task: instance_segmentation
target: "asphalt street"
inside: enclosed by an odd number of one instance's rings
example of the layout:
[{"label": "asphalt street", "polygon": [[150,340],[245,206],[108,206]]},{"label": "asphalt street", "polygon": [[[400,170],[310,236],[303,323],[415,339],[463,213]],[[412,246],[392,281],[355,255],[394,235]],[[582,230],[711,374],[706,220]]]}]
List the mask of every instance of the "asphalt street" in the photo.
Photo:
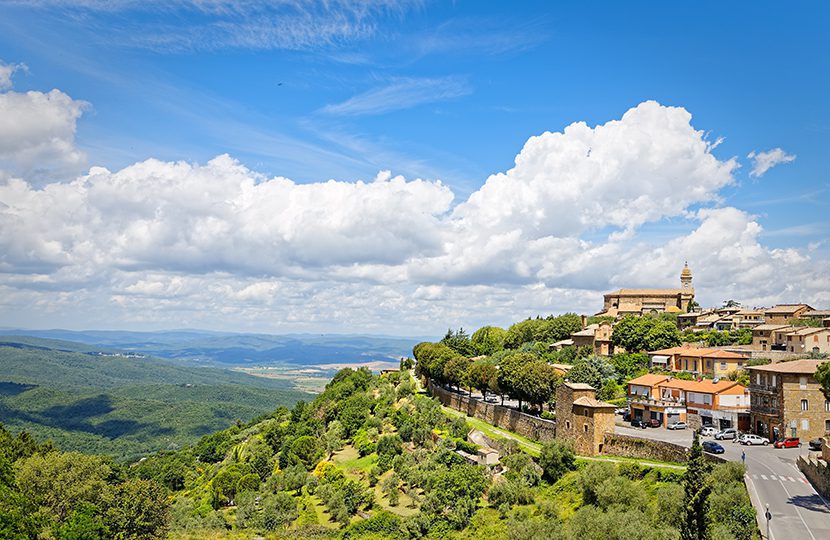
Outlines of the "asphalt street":
[{"label": "asphalt street", "polygon": [[[830,540],[830,506],[814,489],[797,467],[796,460],[799,454],[808,453],[805,443],[801,449],[776,449],[771,446],[745,446],[729,441],[718,441],[726,450],[722,456],[732,461],[740,462],[742,450],[746,455],[746,483],[753,503],[758,513],[762,536],[766,537],[766,527],[765,510],[768,504],[771,515],[769,540]],[[656,439],[691,446],[692,434],[691,430],[671,431],[660,428],[654,429],[639,429],[617,426],[616,431],[623,434]]]}]

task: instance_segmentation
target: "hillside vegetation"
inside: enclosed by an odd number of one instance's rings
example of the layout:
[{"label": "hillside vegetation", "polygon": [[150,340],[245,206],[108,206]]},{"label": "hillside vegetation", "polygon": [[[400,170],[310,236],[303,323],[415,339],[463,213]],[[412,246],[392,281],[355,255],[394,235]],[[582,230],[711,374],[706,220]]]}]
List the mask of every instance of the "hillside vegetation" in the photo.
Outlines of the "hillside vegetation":
[{"label": "hillside vegetation", "polygon": [[472,464],[458,452],[475,453],[477,447],[465,440],[469,427],[464,418],[446,415],[437,400],[418,394],[408,372],[374,376],[366,370],[343,369],[313,402],[279,408],[263,419],[204,436],[196,445],[174,452],[161,452],[127,468],[99,458],[59,453],[48,447],[34,445],[24,436],[0,438],[0,480],[0,521],[8,538],[54,537],[59,538],[171,538],[175,539],[288,538],[429,538],[534,540],[607,539],[679,539],[681,527],[702,526],[716,540],[753,538],[754,516],[742,482],[743,467],[735,463],[710,467],[697,449],[685,475],[676,470],[580,460],[565,441],[544,445],[537,460],[519,450],[508,440],[497,441],[502,450],[501,470]]},{"label": "hillside vegetation", "polygon": [[7,336],[0,340],[0,420],[12,431],[26,430],[40,440],[50,439],[64,449],[111,455],[122,460],[136,459],[149,452],[191,444],[203,435],[224,428],[238,420],[247,421],[285,403],[289,405],[301,399],[308,399],[308,394],[298,391],[288,382],[254,377],[223,369],[181,366],[159,359],[100,355],[81,344]]}]

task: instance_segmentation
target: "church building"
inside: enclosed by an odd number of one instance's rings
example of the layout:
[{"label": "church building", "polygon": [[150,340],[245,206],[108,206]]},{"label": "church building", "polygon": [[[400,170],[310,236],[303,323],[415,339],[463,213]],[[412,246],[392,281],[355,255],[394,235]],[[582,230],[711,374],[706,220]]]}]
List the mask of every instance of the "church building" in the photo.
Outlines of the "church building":
[{"label": "church building", "polygon": [[692,285],[692,274],[687,264],[685,264],[680,276],[680,289],[621,289],[604,295],[604,310],[596,315],[601,316],[607,316],[620,317],[626,315],[641,315],[651,313],[684,313],[688,311],[689,305],[694,300],[694,289]]}]

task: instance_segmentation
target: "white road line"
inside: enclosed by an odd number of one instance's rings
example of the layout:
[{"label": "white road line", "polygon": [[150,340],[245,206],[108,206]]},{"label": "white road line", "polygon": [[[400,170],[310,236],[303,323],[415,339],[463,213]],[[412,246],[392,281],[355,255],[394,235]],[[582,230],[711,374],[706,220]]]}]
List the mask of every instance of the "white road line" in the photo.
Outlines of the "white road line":
[{"label": "white road line", "polygon": [[752,478],[756,480],[758,479],[758,475],[756,474],[752,474]]},{"label": "white road line", "polygon": [[773,481],[777,481],[777,479],[775,475],[770,475],[770,479]]},{"label": "white road line", "polygon": [[793,482],[797,481],[792,477],[787,477],[788,480],[792,482]]},{"label": "white road line", "polygon": [[764,475],[762,473],[761,477],[763,480],[767,480],[768,478]]}]

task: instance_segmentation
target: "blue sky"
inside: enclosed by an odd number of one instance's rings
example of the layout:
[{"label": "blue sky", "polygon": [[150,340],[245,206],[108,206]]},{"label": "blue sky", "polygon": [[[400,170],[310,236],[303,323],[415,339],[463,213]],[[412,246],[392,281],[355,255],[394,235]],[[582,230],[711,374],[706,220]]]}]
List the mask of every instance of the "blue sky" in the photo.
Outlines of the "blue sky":
[{"label": "blue sky", "polygon": [[[581,121],[592,127],[620,119],[625,112],[648,100],[687,110],[719,163],[737,158],[728,180],[711,185],[704,197],[688,197],[680,207],[632,224],[613,221],[575,231],[532,237],[522,228],[521,241],[556,238],[588,242],[598,250],[614,232],[627,231],[625,251],[664,254],[667,244],[700,228],[700,208],[737,208],[755,225],[752,248],[721,246],[711,248],[767,254],[767,277],[787,271],[774,265],[787,251],[789,263],[821,268],[830,257],[830,180],[825,163],[830,130],[829,8],[821,3],[755,3],[593,2],[320,2],[140,2],[132,0],[69,2],[43,0],[0,5],[0,62],[16,67],[10,92],[47,92],[54,88],[84,105],[68,141],[85,156],[43,173],[7,157],[8,176],[24,178],[35,190],[49,183],[65,183],[96,165],[115,172],[150,158],[202,165],[225,153],[262,178],[286,177],[301,185],[372,180],[382,169],[411,180],[440,181],[452,192],[453,202],[428,211],[440,221],[480,189],[490,175],[510,170],[528,138]],[[478,324],[485,319],[453,304],[488,297],[496,324],[545,305],[523,306],[498,299],[511,295],[508,284],[526,288],[540,283],[556,297],[549,310],[591,309],[590,295],[623,282],[673,277],[679,267],[646,274],[632,269],[575,280],[571,272],[548,274],[536,269],[531,280],[519,264],[507,273],[473,270],[454,281],[441,271],[410,286],[402,302],[426,286],[442,291],[442,307],[421,321],[401,315],[395,330],[429,331],[452,324]],[[717,304],[723,295],[741,295],[750,303],[794,299],[829,302],[822,284],[765,284],[761,293],[735,276],[763,263],[745,258],[739,267],[699,263],[710,280],[729,273],[704,299]],[[269,266],[255,271],[256,278],[280,283],[288,278],[315,289],[311,296],[322,307],[318,292],[334,282],[348,295],[361,295],[354,276],[339,278],[342,267],[377,263],[361,256],[345,257],[314,276]],[[44,296],[55,325],[78,321],[72,314],[83,296],[96,290],[118,298],[114,275],[90,270],[101,282],[69,287],[55,284],[72,307],[58,308]],[[324,307],[286,329],[337,330],[344,322]],[[35,278],[20,262],[7,261],[15,278],[5,283],[26,303]],[[755,176],[749,154],[776,150],[788,159]],[[410,278],[431,254],[416,250],[403,257]],[[160,283],[182,269],[143,260],[136,267],[163,274]],[[236,270],[195,262],[189,266],[190,277]],[[376,310],[358,329],[378,330],[389,316]],[[96,326],[114,319],[110,304],[83,322]],[[442,242],[395,235],[394,245],[431,246]],[[239,328],[281,330],[254,318]],[[43,312],[31,310],[20,324],[43,320]],[[497,282],[499,291],[473,292],[468,287],[490,287]],[[116,317],[120,326],[151,323]],[[373,281],[400,291],[402,287],[372,276]],[[320,262],[301,256],[306,271]],[[695,255],[678,253],[667,264]],[[49,243],[42,233],[31,241]]]}]

